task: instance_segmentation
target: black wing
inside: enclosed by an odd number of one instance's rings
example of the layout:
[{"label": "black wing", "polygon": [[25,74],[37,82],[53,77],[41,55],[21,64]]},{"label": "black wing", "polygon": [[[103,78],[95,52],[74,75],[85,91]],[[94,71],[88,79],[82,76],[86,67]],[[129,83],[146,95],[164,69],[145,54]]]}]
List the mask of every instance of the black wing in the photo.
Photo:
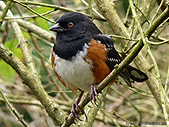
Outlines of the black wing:
[{"label": "black wing", "polygon": [[[116,50],[113,45],[114,42],[113,39],[106,35],[100,34],[96,35],[94,35],[93,38],[99,42],[105,45],[107,50],[108,50],[108,58],[106,63],[111,70],[111,71],[113,70],[115,65],[120,63],[122,60],[121,56],[120,56]],[[130,86],[132,86],[131,83],[133,79],[133,81],[142,82],[148,79],[147,75],[141,71],[129,65],[118,75],[121,76],[123,78],[126,83]]]},{"label": "black wing", "polygon": [[[107,50],[108,50],[108,58],[106,63],[112,72],[112,69],[113,71],[115,65],[120,63],[122,60],[122,59],[116,50],[113,45],[114,42],[113,39],[106,35],[98,34],[100,35],[97,35],[93,36],[94,39],[100,42],[105,45]],[[129,72],[126,70],[128,69],[125,69],[119,74],[130,87],[131,85],[130,75]]]},{"label": "black wing", "polygon": [[115,49],[113,45],[114,42],[113,41],[109,36],[100,34],[99,35],[95,35],[94,38],[96,40],[101,43],[105,45],[107,50],[108,50],[108,55],[107,64],[111,70],[112,71],[113,70],[115,65],[120,63],[122,60],[122,59],[118,53]]}]

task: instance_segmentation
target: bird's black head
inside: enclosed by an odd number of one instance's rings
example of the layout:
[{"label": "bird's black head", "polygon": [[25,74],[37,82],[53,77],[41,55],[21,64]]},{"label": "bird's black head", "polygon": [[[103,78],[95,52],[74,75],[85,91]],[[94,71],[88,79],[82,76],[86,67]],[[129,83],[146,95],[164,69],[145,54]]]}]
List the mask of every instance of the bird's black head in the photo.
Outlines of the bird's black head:
[{"label": "bird's black head", "polygon": [[56,32],[57,32],[57,39],[61,38],[63,42],[64,40],[69,41],[79,38],[80,38],[86,35],[98,34],[101,33],[100,31],[90,19],[86,16],[80,13],[74,12],[68,12],[59,18],[54,26],[52,26],[49,30]]},{"label": "bird's black head", "polygon": [[57,21],[55,25],[50,28],[49,30],[56,32],[57,32],[56,41],[55,46],[54,44],[53,50],[58,56],[64,59],[70,59],[78,53],[78,52],[83,50],[83,47],[84,45],[89,43],[95,34],[101,34],[101,32],[90,19],[86,16],[80,13],[74,12],[69,12],[60,17]]}]

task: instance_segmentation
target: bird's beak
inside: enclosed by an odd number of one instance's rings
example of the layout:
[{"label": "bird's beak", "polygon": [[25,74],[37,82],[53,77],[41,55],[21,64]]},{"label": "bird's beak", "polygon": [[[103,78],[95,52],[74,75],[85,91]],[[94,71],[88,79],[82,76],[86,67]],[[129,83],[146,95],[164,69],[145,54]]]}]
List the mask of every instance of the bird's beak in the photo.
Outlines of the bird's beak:
[{"label": "bird's beak", "polygon": [[65,29],[63,27],[62,28],[58,22],[57,24],[56,24],[48,29],[51,31],[58,32],[63,32]]}]

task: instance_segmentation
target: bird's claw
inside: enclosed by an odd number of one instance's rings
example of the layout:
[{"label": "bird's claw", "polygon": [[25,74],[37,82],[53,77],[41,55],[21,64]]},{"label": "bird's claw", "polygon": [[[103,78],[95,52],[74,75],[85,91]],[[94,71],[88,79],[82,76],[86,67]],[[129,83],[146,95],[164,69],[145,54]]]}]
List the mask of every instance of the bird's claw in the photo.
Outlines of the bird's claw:
[{"label": "bird's claw", "polygon": [[79,108],[78,104],[75,102],[72,106],[71,112],[75,119],[77,119],[81,121],[82,121],[79,117],[77,111],[77,109],[83,114],[85,115],[86,119],[87,122],[88,120],[87,116],[84,110]]},{"label": "bird's claw", "polygon": [[78,110],[83,114],[85,115],[86,119],[86,121],[88,121],[87,116],[84,110],[79,107],[78,105],[83,95],[84,91],[82,91],[77,100],[72,106],[71,112],[75,119],[77,119],[81,121],[82,121],[79,117],[77,111]]},{"label": "bird's claw", "polygon": [[71,112],[74,117],[79,120],[82,121],[79,117],[76,111],[76,108],[79,109],[79,107],[75,102],[72,106]]},{"label": "bird's claw", "polygon": [[[98,96],[98,93],[96,89],[97,88],[97,85],[93,85],[91,86],[91,91],[90,91],[90,99],[91,99],[91,101],[93,101],[95,103],[95,105],[97,105],[96,101],[97,99],[100,100],[99,96]],[[103,95],[103,93],[102,92],[100,92]],[[98,98],[96,99],[96,98]],[[104,96],[103,96],[104,97]]]}]

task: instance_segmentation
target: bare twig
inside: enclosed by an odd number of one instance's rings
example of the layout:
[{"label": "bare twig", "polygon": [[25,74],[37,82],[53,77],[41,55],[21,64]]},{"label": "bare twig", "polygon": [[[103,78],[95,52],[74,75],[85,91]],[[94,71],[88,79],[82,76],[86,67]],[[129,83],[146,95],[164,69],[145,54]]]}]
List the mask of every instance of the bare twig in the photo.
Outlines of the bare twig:
[{"label": "bare twig", "polygon": [[[104,2],[100,0],[95,0],[97,4],[100,8],[100,9],[109,23],[112,28],[116,34],[120,35],[125,36],[128,38],[129,36],[128,32],[122,23],[118,23],[121,22],[121,21],[118,16],[116,17],[117,14],[116,14],[115,10],[112,10],[112,6],[110,6],[110,4],[108,0],[105,0]],[[154,76],[149,70],[148,72],[149,64],[140,53],[134,61],[137,66],[147,74],[150,80],[147,80],[147,84],[149,88],[154,96],[161,109],[162,109],[161,100],[159,92],[158,82],[156,78]],[[164,20],[168,18],[169,14],[169,11],[167,7],[163,12],[151,25],[146,31],[144,34],[145,34],[145,36],[149,38],[156,29]],[[138,46],[139,44],[140,49],[138,51],[142,49],[143,45],[142,41],[141,41],[136,45]],[[121,39],[122,44],[125,45],[127,43],[126,40],[123,40]],[[146,8],[146,12],[149,12],[148,8],[147,10]],[[112,20],[112,18],[113,14],[115,17],[114,16]],[[149,2],[151,1],[147,1],[145,2]],[[118,28],[119,30],[115,29]],[[153,1],[152,3],[154,4]],[[117,20],[114,20],[115,19]],[[119,28],[120,27],[122,28]]]},{"label": "bare twig", "polygon": [[[25,59],[28,66],[28,68],[24,66],[22,62],[11,52],[5,48],[1,43],[0,48],[0,57],[7,63],[11,66],[12,66],[15,71],[19,74],[25,84],[31,89],[34,94],[39,100],[42,104],[48,113],[51,118],[56,121],[60,124],[62,124],[64,120],[64,113],[59,106],[55,103],[50,98],[44,89],[38,76],[38,74],[35,68],[33,60],[30,52],[27,46],[27,44],[21,31],[18,25],[15,21],[12,22],[12,24],[17,37],[21,48]],[[11,12],[9,11],[7,15],[8,16],[12,17],[13,16]],[[1,7],[4,8],[4,3],[0,4]]]},{"label": "bare twig", "polygon": [[165,40],[160,42],[154,42],[147,40],[148,43],[154,45],[160,45],[164,44],[169,43],[169,40]]},{"label": "bare twig", "polygon": [[[166,78],[165,87],[164,86],[166,93],[167,91],[167,95],[169,95],[169,88],[167,84],[168,84],[169,80],[169,67],[168,65],[168,69]],[[168,87],[168,92],[167,90]]]},{"label": "bare twig", "polygon": [[[75,10],[71,9],[58,5],[53,5],[42,3],[31,1],[18,1],[20,2],[18,3],[26,4],[24,5],[28,4],[42,6],[56,9],[61,10],[68,12],[78,12]],[[83,13],[84,14],[89,17],[92,18],[103,21],[105,21],[105,19],[104,18],[100,18],[100,16],[95,16],[93,17],[90,15]],[[16,0],[12,0],[14,1],[12,2],[19,2]]]},{"label": "bare twig", "polygon": [[[91,8],[95,14],[96,13],[99,17],[100,16],[101,19],[105,19],[104,18],[97,10],[92,7]],[[85,5],[89,7],[89,5],[85,0],[81,0],[81,2]]]},{"label": "bare twig", "polygon": [[[141,49],[142,49],[143,45],[142,39],[141,39],[138,44],[137,44],[126,58],[119,64],[118,68],[114,69],[99,85],[97,89],[98,91],[99,92],[104,89],[107,85],[109,83],[114,79],[115,79],[120,72],[137,56]],[[161,23],[167,18],[169,13],[168,12],[169,10],[167,9],[166,8],[165,12],[160,15],[158,19],[154,22],[153,23],[151,27],[146,31],[144,36],[150,37],[151,35],[160,24]],[[105,16],[109,15],[108,12],[112,9],[108,10],[105,9],[109,8],[106,6],[109,6],[108,2],[107,0],[108,3],[104,3],[107,5],[104,5],[103,2],[104,1],[99,1],[99,0],[97,1],[100,7],[101,11],[103,11]],[[68,118],[64,123],[62,126],[62,127],[66,127],[71,125],[74,121],[74,118],[72,114],[70,114]],[[90,101],[89,94],[84,100],[84,101],[80,103],[79,107],[81,108],[79,109],[83,109],[86,104]],[[161,102],[161,97],[160,97],[153,93],[155,92],[159,93],[159,88],[158,91],[154,91],[154,89],[150,89],[153,90],[152,92],[155,97],[155,98],[159,98],[157,100],[160,107],[162,107]],[[108,21],[112,22],[110,17],[110,19]],[[79,113],[79,111],[76,112]],[[104,6],[104,8],[102,7]],[[111,11],[110,13],[112,13]],[[99,3],[100,2],[102,3]]]},{"label": "bare twig", "polygon": [[5,29],[3,33],[2,41],[0,41],[4,44],[6,40],[8,33],[8,25],[6,23],[5,28]]},{"label": "bare twig", "polygon": [[3,93],[2,89],[0,87],[0,93],[5,102],[8,106],[11,112],[13,112],[13,113],[23,125],[25,127],[29,127],[27,123],[24,121],[23,116],[20,115],[17,111],[10,103]]},{"label": "bare twig", "polygon": [[[52,74],[46,65],[45,62],[44,57],[43,59],[42,55],[39,55],[39,56],[41,60],[41,62],[46,72],[47,73],[49,78],[51,82],[55,83],[56,81],[52,76]],[[33,44],[34,42],[35,47],[39,52],[40,54],[41,52],[39,45],[38,46],[37,42],[33,37],[31,33],[30,32],[30,37],[31,37]],[[65,100],[70,101],[71,101],[69,97],[68,98],[67,94],[64,93],[66,92],[62,92],[61,94],[64,98]],[[57,89],[58,90],[62,90],[59,86],[55,84],[55,86]]]},{"label": "bare twig", "polygon": [[150,57],[151,58],[154,65],[155,70],[156,78],[158,82],[157,84],[159,88],[161,102],[162,108],[164,115],[167,125],[168,127],[169,125],[168,113],[167,112],[169,107],[168,106],[167,102],[168,98],[165,97],[167,97],[162,85],[159,71],[158,66],[154,57],[152,54],[150,49],[146,42],[146,39],[141,27],[139,21],[137,17],[137,14],[136,14],[132,0],[129,0],[129,1],[133,15],[133,17],[135,20],[137,24],[137,26],[140,32],[142,41],[143,41],[144,45],[145,46],[148,53]]},{"label": "bare twig", "polygon": [[28,30],[29,32],[34,33],[43,38],[51,42],[52,43],[56,42],[55,41],[55,37],[56,39],[55,35],[39,27],[34,24],[20,19],[18,19],[14,20],[21,26]]},{"label": "bare twig", "polygon": [[121,96],[126,99],[137,112],[139,116],[139,123],[143,122],[142,121],[142,116],[140,111],[133,103],[130,99],[119,91],[112,87],[110,88],[113,90]]},{"label": "bare twig", "polygon": [[[29,105],[33,105],[41,107],[43,107],[40,103],[39,101],[35,100],[30,100],[22,99],[18,99],[14,98],[16,99],[7,98],[10,103],[17,104],[22,104]],[[4,101],[1,97],[0,100],[0,101],[4,102],[5,100]]]},{"label": "bare twig", "polygon": [[[17,17],[5,17],[5,20],[10,20],[17,19],[21,19],[34,18],[38,17],[38,15],[29,15],[31,16],[27,16]],[[51,13],[55,11],[53,9],[52,11],[48,11],[44,13],[40,14],[41,15],[43,16],[51,14]]]},{"label": "bare twig", "polygon": [[151,24],[153,22],[155,18],[159,13],[159,11],[163,4],[165,0],[161,0],[161,2],[158,8],[153,16],[151,20]]},{"label": "bare twig", "polygon": [[133,4],[140,12],[147,22],[150,24],[150,22],[148,18],[142,11],[134,2]]},{"label": "bare twig", "polygon": [[[6,6],[4,7],[3,12],[0,18],[0,28],[1,26],[3,21],[8,11],[9,10],[12,3],[12,0],[7,0]],[[0,4],[3,4],[3,1],[0,1]]]},{"label": "bare twig", "polygon": [[31,89],[34,94],[39,100],[42,104],[48,113],[51,118],[59,124],[61,125],[63,123],[64,119],[64,113],[58,104],[54,103],[51,99],[47,94],[42,85],[37,79],[39,77],[35,77],[35,75],[30,72],[18,58],[10,51],[6,49],[3,45],[4,44],[0,44],[0,58],[1,58],[13,68],[20,76],[25,84]]},{"label": "bare twig", "polygon": [[20,2],[15,0],[15,2],[26,8],[32,12],[33,13],[46,20],[52,23],[56,23],[56,22],[43,16],[32,9],[26,5]]}]

